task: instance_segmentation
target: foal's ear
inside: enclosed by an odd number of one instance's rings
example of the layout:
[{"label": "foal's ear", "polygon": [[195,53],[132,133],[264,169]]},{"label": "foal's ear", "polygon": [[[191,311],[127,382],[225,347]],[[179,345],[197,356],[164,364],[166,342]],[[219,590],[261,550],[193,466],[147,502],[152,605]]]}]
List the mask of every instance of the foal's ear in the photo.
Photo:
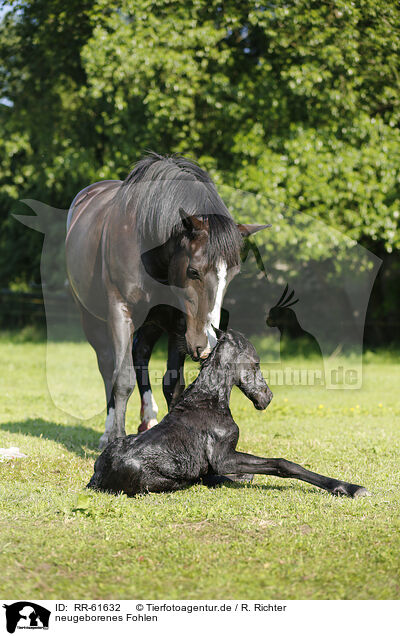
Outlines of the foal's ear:
[{"label": "foal's ear", "polygon": [[263,229],[269,228],[272,227],[271,224],[262,225],[260,224],[237,224],[237,226],[242,237],[247,237]]},{"label": "foal's ear", "polygon": [[208,219],[201,218],[194,216],[188,216],[183,208],[179,208],[179,212],[182,222],[183,226],[185,230],[189,235],[197,232],[204,231],[208,231]]},{"label": "foal's ear", "polygon": [[216,335],[218,340],[226,333],[213,325],[211,325]]}]

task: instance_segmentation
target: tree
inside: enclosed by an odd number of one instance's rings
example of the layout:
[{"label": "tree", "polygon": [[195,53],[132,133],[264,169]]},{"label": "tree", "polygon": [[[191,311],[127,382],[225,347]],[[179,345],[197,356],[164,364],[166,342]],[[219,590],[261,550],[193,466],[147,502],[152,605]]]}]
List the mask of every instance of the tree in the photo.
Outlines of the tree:
[{"label": "tree", "polygon": [[181,0],[87,0],[65,4],[57,0],[14,0],[0,27],[0,123],[4,132],[0,141],[1,229],[0,277],[4,284],[16,277],[28,280],[31,275],[24,260],[10,254],[12,241],[24,246],[26,232],[10,230],[9,212],[12,202],[24,197],[38,198],[57,207],[67,207],[77,190],[94,180],[123,177],[147,148],[163,153],[180,152],[198,159],[203,167],[211,171],[217,182],[249,190],[322,219],[383,257],[399,247],[399,91],[400,9],[396,0],[331,0],[288,0],[284,3],[261,3],[257,1]]}]

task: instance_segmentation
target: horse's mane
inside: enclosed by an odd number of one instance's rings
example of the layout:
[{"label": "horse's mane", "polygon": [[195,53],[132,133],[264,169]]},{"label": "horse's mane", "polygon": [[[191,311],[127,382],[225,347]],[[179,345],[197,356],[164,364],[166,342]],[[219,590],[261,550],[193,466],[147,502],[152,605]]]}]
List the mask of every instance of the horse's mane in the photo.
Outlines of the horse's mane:
[{"label": "horse's mane", "polygon": [[136,227],[140,238],[145,245],[151,242],[154,246],[164,244],[170,237],[182,233],[182,222],[179,209],[183,209],[187,216],[207,217],[209,224],[208,258],[213,264],[222,258],[229,268],[240,263],[239,256],[242,238],[228,210],[217,192],[216,188],[209,175],[195,163],[180,155],[162,156],[155,153],[150,153],[139,161],[121,185],[114,199],[122,207],[125,213],[135,215]]}]

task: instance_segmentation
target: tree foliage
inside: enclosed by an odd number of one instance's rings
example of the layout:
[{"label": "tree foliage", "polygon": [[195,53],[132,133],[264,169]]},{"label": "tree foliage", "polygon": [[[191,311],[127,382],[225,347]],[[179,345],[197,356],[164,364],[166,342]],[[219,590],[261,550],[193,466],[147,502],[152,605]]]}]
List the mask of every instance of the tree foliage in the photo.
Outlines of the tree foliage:
[{"label": "tree foliage", "polygon": [[382,256],[399,247],[400,83],[400,9],[396,0],[330,0],[288,0],[274,3],[222,0],[72,0],[67,5],[59,0],[14,0],[8,4],[0,26],[0,171],[1,201],[0,278],[3,283],[32,277],[32,262],[36,261],[40,239],[26,239],[26,232],[15,228],[8,214],[16,200],[29,196],[59,207],[67,207],[77,190],[95,180],[122,177],[147,148],[163,153],[181,152],[199,160],[202,166],[211,171],[217,182],[258,193],[327,222]]}]

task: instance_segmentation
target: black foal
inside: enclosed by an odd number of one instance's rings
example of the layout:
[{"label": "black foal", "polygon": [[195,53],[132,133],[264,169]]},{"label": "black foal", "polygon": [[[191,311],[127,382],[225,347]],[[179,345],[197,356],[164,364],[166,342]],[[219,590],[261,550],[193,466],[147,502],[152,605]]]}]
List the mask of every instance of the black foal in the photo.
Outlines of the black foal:
[{"label": "black foal", "polygon": [[324,489],[335,495],[364,496],[370,494],[363,487],[320,475],[284,459],[267,459],[236,451],[239,434],[239,429],[232,417],[229,407],[229,398],[233,386],[237,385],[259,410],[266,409],[273,396],[261,373],[259,359],[253,346],[239,333],[230,330],[226,333],[218,332],[219,341],[207,359],[202,365],[198,377],[184,392],[178,402],[158,425],[140,434],[117,438],[107,446],[95,463],[94,473],[87,487],[117,493],[122,491],[131,496],[139,493],[169,491],[185,488],[202,480],[206,484],[219,483],[222,479],[219,475],[234,474],[263,474],[302,480]]}]

